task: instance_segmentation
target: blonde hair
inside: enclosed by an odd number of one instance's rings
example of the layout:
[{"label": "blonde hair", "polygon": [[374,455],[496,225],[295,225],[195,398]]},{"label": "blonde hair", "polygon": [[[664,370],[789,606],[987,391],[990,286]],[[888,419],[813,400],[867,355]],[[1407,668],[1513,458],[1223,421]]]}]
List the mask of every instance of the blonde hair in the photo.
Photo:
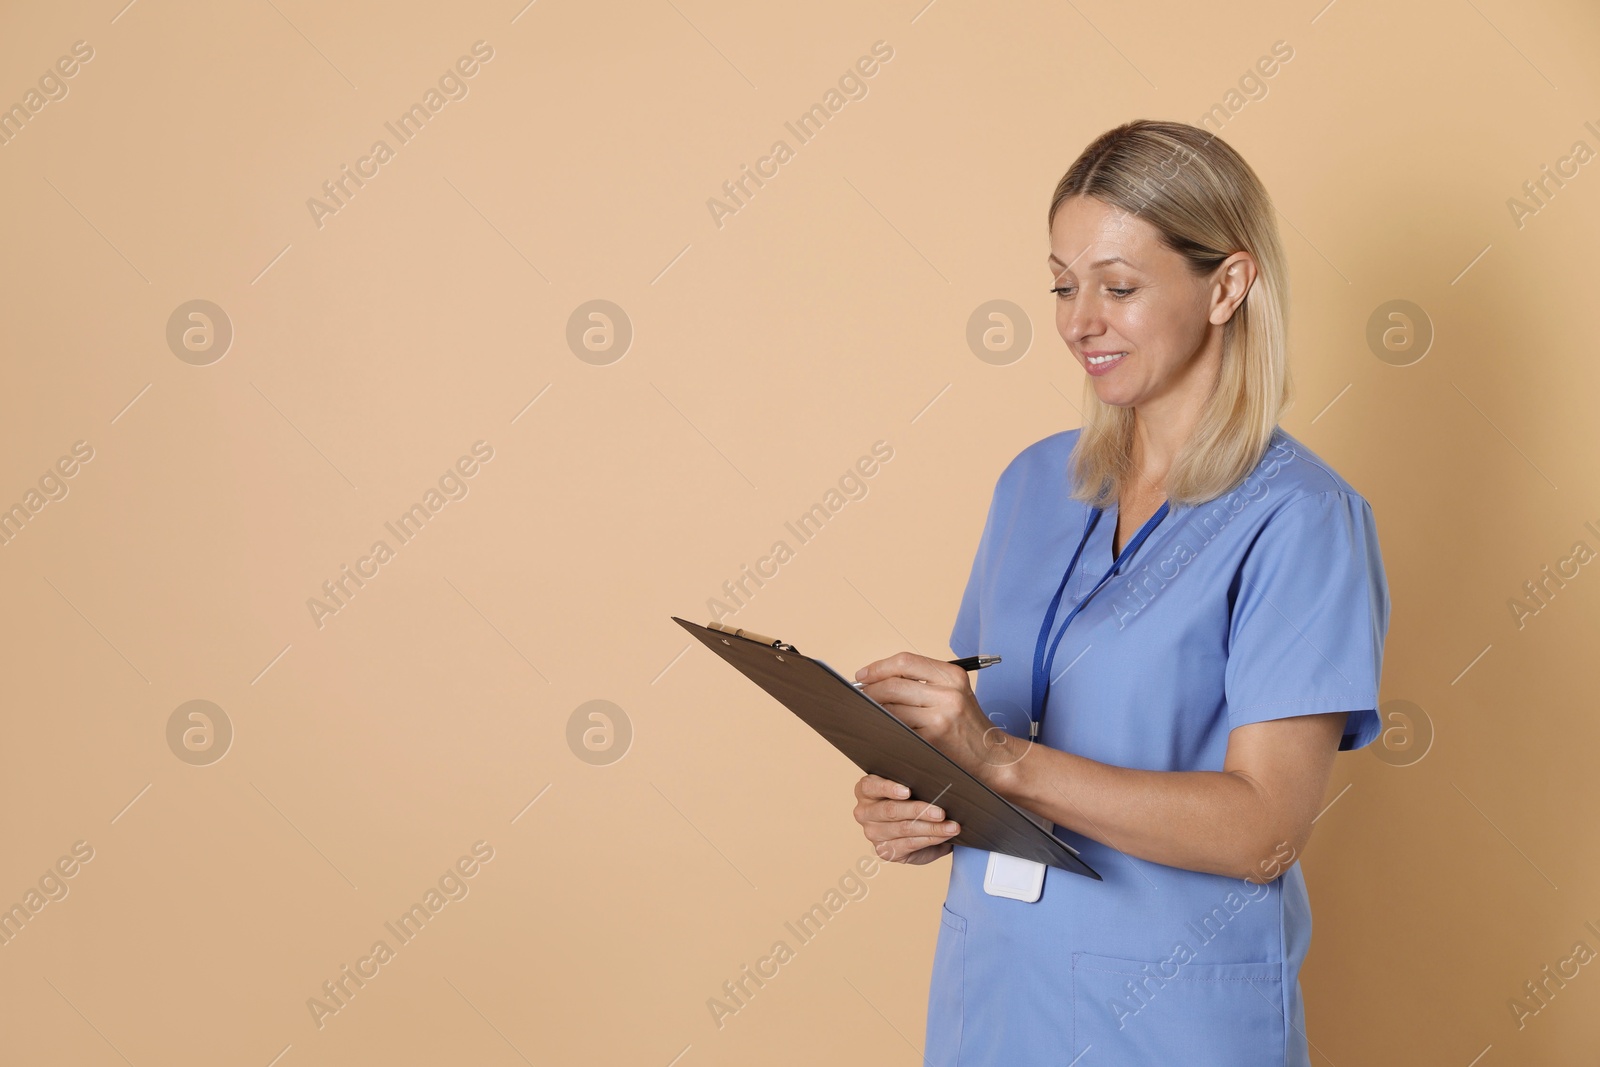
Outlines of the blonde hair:
[{"label": "blonde hair", "polygon": [[[1196,275],[1205,275],[1236,251],[1248,251],[1259,268],[1253,284],[1224,327],[1221,364],[1216,386],[1167,474],[1165,494],[1174,507],[1213,500],[1237,486],[1258,465],[1293,394],[1285,352],[1289,278],[1271,200],[1255,173],[1236,151],[1207,130],[1183,123],[1138,119],[1104,132],[1086,148],[1058,183],[1049,209],[1050,225],[1064,201],[1073,196],[1088,196],[1147,221],[1159,231],[1164,244],[1184,257]],[[1071,460],[1072,498],[1105,507],[1131,487],[1135,410],[1101,402],[1087,377],[1084,388],[1084,423]]]}]

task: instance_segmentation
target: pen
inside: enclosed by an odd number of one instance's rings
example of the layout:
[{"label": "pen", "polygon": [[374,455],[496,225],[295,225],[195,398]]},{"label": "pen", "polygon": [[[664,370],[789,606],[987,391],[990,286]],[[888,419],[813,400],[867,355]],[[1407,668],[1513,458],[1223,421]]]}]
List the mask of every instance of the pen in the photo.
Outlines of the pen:
[{"label": "pen", "polygon": [[[744,629],[712,621],[707,628],[739,636],[763,645],[791,652],[797,651],[793,646],[772,638]],[[946,661],[967,671],[979,670],[1001,662],[1002,656],[981,654]],[[850,682],[854,688],[861,689],[864,683]]]},{"label": "pen", "polygon": [[[1001,662],[1001,657],[997,655],[976,655],[952,660],[947,662],[960,667],[964,670],[969,671],[979,670]],[[852,682],[851,685],[859,690],[863,687],[864,683]]]}]

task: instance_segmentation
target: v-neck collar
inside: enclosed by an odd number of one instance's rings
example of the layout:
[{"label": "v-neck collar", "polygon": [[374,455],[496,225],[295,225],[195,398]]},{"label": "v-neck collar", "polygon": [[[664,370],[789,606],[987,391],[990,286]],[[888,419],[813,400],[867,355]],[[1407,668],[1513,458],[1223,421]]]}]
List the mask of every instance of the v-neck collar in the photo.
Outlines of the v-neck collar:
[{"label": "v-neck collar", "polygon": [[[1101,562],[1099,567],[1102,571],[1113,566],[1117,559],[1117,552],[1114,544],[1116,527],[1120,519],[1120,503],[1114,500],[1109,506],[1104,509],[1097,527],[1106,527],[1100,547],[1094,550]],[[1145,519],[1146,523],[1165,506],[1168,510],[1168,515],[1157,528],[1151,531],[1151,536],[1158,534],[1160,530],[1168,525],[1174,510],[1169,501],[1165,501]],[[1138,534],[1138,529],[1130,531],[1127,541],[1131,542]],[[1091,537],[1101,537],[1101,531],[1097,528]],[[1126,543],[1121,547],[1126,548]]]}]

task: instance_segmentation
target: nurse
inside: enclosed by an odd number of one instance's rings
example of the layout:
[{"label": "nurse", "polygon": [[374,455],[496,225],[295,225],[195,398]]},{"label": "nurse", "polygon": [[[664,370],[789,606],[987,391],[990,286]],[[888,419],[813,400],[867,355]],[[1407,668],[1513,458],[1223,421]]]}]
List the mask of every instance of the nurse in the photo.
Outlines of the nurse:
[{"label": "nurse", "polygon": [[1029,445],[1001,472],[949,641],[956,655],[1001,654],[1003,662],[970,677],[952,664],[903,651],[859,671],[865,692],[1001,795],[1052,826],[1104,880],[1003,858],[949,840],[958,831],[936,802],[874,775],[857,783],[855,816],[884,859],[922,865],[954,852],[930,984],[925,1058],[928,1065],[1310,1065],[1299,976],[1311,939],[1309,898],[1298,860],[1325,796],[1336,751],[1365,747],[1379,734],[1378,680],[1391,607],[1371,507],[1335,470],[1276,424],[1291,397],[1285,354],[1286,268],[1270,199],[1250,166],[1222,141],[1193,125],[1136,120],[1092,142],[1058,183],[1048,217],[1057,329],[1087,376],[1083,425]]}]

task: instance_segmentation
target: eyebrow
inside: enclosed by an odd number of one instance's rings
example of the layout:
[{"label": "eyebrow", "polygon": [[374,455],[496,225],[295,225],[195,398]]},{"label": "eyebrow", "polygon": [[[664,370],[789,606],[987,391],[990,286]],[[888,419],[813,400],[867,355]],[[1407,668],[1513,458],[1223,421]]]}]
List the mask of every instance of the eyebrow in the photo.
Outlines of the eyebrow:
[{"label": "eyebrow", "polygon": [[[1115,263],[1123,263],[1131,267],[1135,265],[1119,256],[1112,256],[1095,261],[1088,265],[1087,269],[1092,270]],[[1064,270],[1070,268],[1051,252],[1047,260],[1047,264],[1052,263],[1059,265]]]}]

